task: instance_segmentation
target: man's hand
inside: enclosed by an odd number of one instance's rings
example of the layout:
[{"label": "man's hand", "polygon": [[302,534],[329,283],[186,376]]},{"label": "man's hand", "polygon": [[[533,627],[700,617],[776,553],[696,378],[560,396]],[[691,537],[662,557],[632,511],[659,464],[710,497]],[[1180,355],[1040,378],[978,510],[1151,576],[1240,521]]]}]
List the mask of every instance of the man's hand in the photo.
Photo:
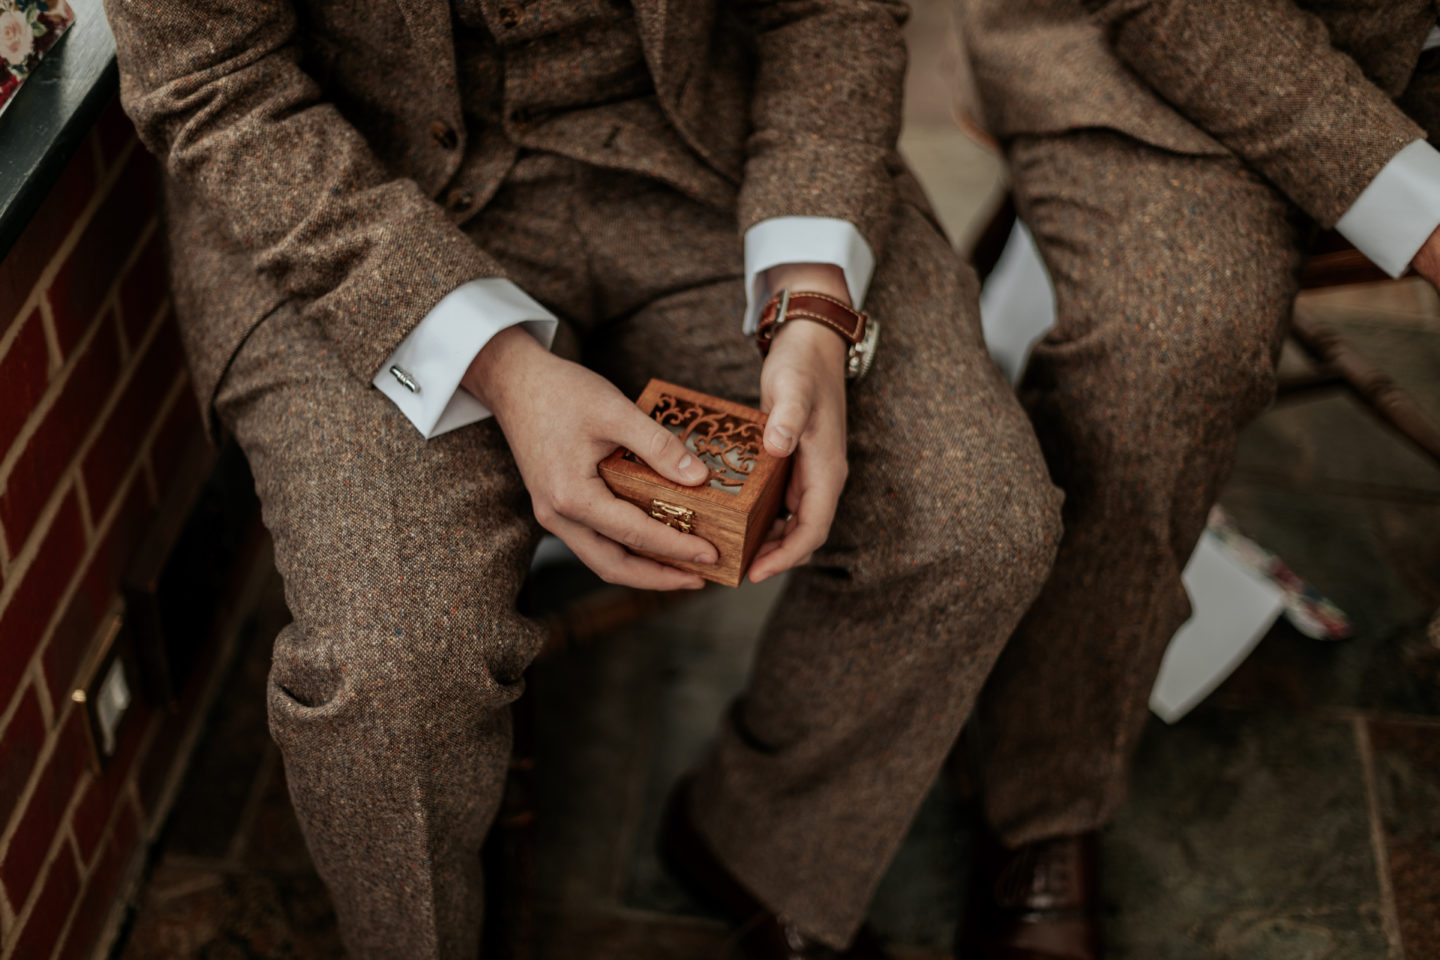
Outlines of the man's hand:
[{"label": "man's hand", "polygon": [[[761,546],[748,575],[756,583],[809,561],[812,553],[826,541],[847,476],[845,371],[847,344],[837,333],[818,323],[799,320],[784,323],[775,336],[761,373],[761,407],[769,416],[764,439],[767,451],[776,456],[796,456],[784,503],[793,515],[775,532],[778,537]],[[842,270],[823,264],[792,264],[773,268],[766,275],[771,289],[825,293],[851,303]]]},{"label": "man's hand", "polygon": [[1438,289],[1440,289],[1440,228],[1436,228],[1412,260],[1412,267]]},{"label": "man's hand", "polygon": [[613,495],[598,474],[597,464],[618,446],[627,447],[660,474],[680,484],[697,485],[706,481],[710,471],[688,451],[680,440],[643,413],[607,380],[579,365],[553,356],[525,331],[512,327],[493,337],[472,363],[461,383],[492,410],[505,435],[532,500],[535,516],[542,526],[565,542],[588,567],[608,582],[650,590],[695,589],[705,585],[702,578],[629,553],[625,548],[701,563],[714,563],[719,558],[715,547],[699,537],[680,533]]}]

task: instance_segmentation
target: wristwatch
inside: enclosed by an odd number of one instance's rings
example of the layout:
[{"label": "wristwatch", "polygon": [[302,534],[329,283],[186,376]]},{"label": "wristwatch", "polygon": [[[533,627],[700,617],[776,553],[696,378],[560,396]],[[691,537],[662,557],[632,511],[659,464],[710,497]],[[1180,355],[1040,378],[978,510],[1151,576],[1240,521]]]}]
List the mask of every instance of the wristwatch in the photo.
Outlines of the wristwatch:
[{"label": "wristwatch", "polygon": [[835,298],[824,294],[783,289],[769,299],[762,309],[755,333],[757,347],[763,356],[767,356],[772,341],[781,325],[792,320],[801,319],[820,323],[832,329],[848,343],[846,379],[858,380],[868,372],[873,362],[879,331],[878,322]]}]

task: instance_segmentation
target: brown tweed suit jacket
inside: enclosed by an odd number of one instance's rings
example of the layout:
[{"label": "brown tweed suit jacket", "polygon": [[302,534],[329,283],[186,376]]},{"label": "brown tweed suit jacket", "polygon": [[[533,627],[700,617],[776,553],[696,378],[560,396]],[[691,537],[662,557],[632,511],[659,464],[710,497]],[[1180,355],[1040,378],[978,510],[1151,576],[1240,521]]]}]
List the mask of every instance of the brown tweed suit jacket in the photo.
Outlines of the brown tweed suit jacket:
[{"label": "brown tweed suit jacket", "polygon": [[[122,100],[146,145],[162,159],[166,178],[174,296],[199,399],[207,405],[229,361],[256,323],[282,302],[293,301],[323,329],[352,373],[366,382],[417,322],[447,293],[467,280],[504,275],[498,264],[465,235],[433,199],[456,172],[468,142],[458,91],[448,0],[106,0],[120,67]],[[642,42],[663,112],[694,153],[697,196],[712,195],[716,171],[736,186],[737,236],[756,221],[782,215],[830,216],[853,221],[879,255],[895,205],[894,158],[905,56],[898,32],[907,8],[895,0],[751,3],[722,8],[720,0],[633,0]],[[731,23],[751,36],[749,47],[726,41]]]},{"label": "brown tweed suit jacket", "polygon": [[959,0],[959,24],[980,94],[986,127],[1000,137],[1101,127],[1118,130],[1156,147],[1198,155],[1235,154],[1271,181],[1323,226],[1331,227],[1401,146],[1426,134],[1395,102],[1406,90],[1440,6],[1437,0]]}]

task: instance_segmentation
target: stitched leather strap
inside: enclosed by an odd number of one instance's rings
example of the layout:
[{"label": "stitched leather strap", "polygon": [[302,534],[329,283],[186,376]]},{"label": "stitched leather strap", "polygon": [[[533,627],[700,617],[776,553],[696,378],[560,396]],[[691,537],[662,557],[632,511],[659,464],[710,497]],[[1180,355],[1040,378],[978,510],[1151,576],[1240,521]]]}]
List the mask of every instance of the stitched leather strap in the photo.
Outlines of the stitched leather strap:
[{"label": "stitched leather strap", "polygon": [[789,292],[783,319],[778,315],[787,292],[782,291],[771,298],[763,308],[756,328],[756,343],[762,354],[767,355],[776,330],[781,323],[797,319],[803,319],[820,323],[832,329],[852,346],[860,343],[864,336],[867,319],[865,314],[854,310],[838,299],[824,294],[811,292]]}]

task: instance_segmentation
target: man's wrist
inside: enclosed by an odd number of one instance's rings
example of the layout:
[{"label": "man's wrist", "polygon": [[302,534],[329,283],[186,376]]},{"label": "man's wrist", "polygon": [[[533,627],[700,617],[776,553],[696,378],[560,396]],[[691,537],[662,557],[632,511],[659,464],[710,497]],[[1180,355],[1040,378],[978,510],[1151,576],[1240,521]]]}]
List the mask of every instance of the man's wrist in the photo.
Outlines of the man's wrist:
[{"label": "man's wrist", "polygon": [[784,324],[776,331],[770,353],[773,358],[779,351],[787,360],[796,356],[807,369],[816,369],[844,380],[849,345],[845,339],[834,330],[822,324],[810,322],[791,322]]},{"label": "man's wrist", "polygon": [[519,325],[504,329],[491,338],[472,361],[462,378],[460,385],[498,416],[502,415],[503,407],[517,385],[523,381],[523,367],[537,354],[549,357],[551,353]]}]

